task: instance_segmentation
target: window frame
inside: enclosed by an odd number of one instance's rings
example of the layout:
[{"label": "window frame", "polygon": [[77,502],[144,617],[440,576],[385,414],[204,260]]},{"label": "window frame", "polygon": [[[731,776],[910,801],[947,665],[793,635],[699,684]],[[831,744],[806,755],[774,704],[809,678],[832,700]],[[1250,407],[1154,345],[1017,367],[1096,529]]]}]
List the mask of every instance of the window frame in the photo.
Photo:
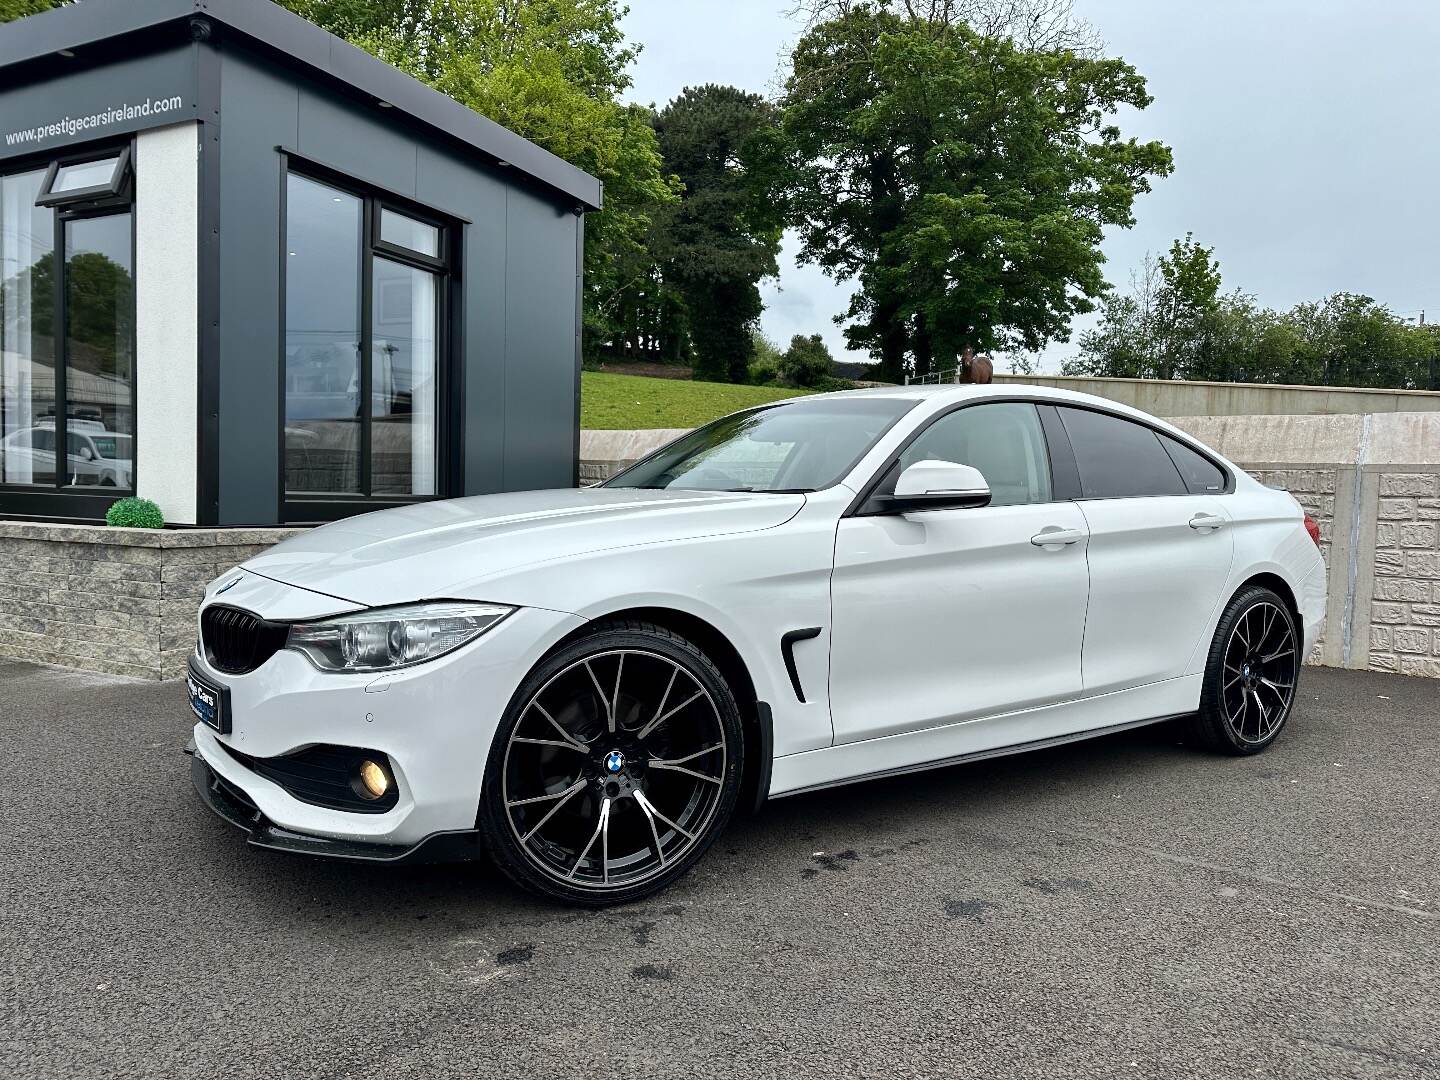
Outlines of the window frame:
[{"label": "window frame", "polygon": [[[1196,495],[1219,495],[1233,489],[1233,479],[1228,471],[1209,454],[1202,452],[1199,448],[1177,438],[1172,433],[1156,430],[1162,447],[1166,452],[1179,472],[1189,494]],[[1218,471],[1223,481],[1218,491],[1207,488],[1196,490],[1191,487],[1184,470],[1171,447],[1172,443],[1191,452]]]},{"label": "window frame", "polygon": [[[420,268],[447,274],[450,266],[448,255],[450,230],[445,222],[430,214],[420,213],[402,207],[392,198],[378,195],[378,203],[372,216],[372,230],[370,238],[371,251]],[[383,214],[386,210],[438,229],[438,256],[434,256],[384,240],[381,234]]]},{"label": "window frame", "polygon": [[[463,223],[396,194],[356,180],[328,167],[281,149],[278,296],[279,319],[277,504],[279,521],[287,525],[320,524],[361,513],[449,498],[459,489],[460,452],[453,434],[461,430],[460,366],[454,362],[459,339],[454,313],[460,310],[460,248]],[[290,175],[334,189],[361,202],[360,245],[360,492],[290,492],[286,484],[286,415],[289,187]],[[436,311],[435,493],[427,495],[372,494],[372,455],[373,410],[372,389],[374,325],[374,259],[382,258],[433,274],[437,278]],[[440,229],[439,259],[380,240],[380,214],[383,207]]]},{"label": "window frame", "polygon": [[[41,185],[40,194],[34,205],[58,210],[63,207],[113,200],[133,203],[130,186],[131,144],[125,143],[115,155],[112,149],[74,153],[55,158],[51,161]],[[117,158],[109,183],[84,188],[55,192],[54,186],[61,168],[104,160],[113,156]]]},{"label": "window frame", "polygon": [[[4,163],[0,177],[37,171],[48,162],[35,205],[52,211],[52,261],[56,269],[52,286],[52,318],[55,424],[51,429],[55,434],[55,481],[50,484],[11,484],[0,479],[0,512],[13,518],[85,523],[102,522],[111,504],[138,491],[141,468],[138,453],[131,457],[131,486],[110,488],[67,483],[69,427],[67,412],[69,353],[68,345],[67,264],[66,224],[70,221],[129,213],[132,305],[139,307],[134,291],[137,219],[130,166],[133,138],[120,142],[102,143],[57,157],[51,154],[20,158]],[[116,176],[123,178],[117,191],[93,188],[63,193],[65,198],[49,206],[41,202],[60,166],[105,158],[119,151],[123,161],[117,165]],[[132,310],[130,344],[133,367],[129,387],[129,403],[131,418],[138,418],[138,320]],[[138,431],[131,431],[132,451],[137,450]],[[42,425],[32,424],[31,429],[44,429]]]},{"label": "window frame", "polygon": [[[935,424],[965,409],[1002,404],[1027,404],[1035,408],[1045,443],[1051,483],[1051,498],[1047,502],[1016,504],[1022,506],[1049,505],[1073,500],[1074,496],[1062,488],[1062,472],[1057,467],[1056,446],[1049,426],[1046,422],[1045,410],[1051,403],[1043,399],[1021,395],[980,398],[959,402],[935,414],[907,436],[863,486],[842,515],[842,519],[850,517],[893,516],[895,512],[882,498],[886,486],[891,484],[891,474],[898,480],[897,468],[904,453]],[[964,509],[965,514],[991,509],[987,506]]]},{"label": "window frame", "polygon": [[[1115,501],[1148,498],[1172,498],[1225,495],[1234,493],[1236,481],[1234,473],[1210,452],[1182,434],[1166,430],[1144,418],[1094,406],[1087,403],[1076,403],[1065,401],[1049,402],[1055,408],[1057,426],[1063,438],[1067,454],[1076,469],[1076,492],[1074,502]],[[1180,492],[1121,496],[1086,496],[1079,481],[1078,459],[1059,411],[1063,409],[1090,412],[1146,429],[1156,436],[1161,451],[1174,468],[1184,490]],[[1190,490],[1183,473],[1163,443],[1167,436],[1197,453],[1219,470],[1224,478],[1223,488],[1218,491],[1195,492]]]},{"label": "window frame", "polygon": [[[1052,496],[1049,503],[1028,503],[1019,505],[1049,505],[1061,502],[1102,501],[1084,496],[1079,477],[1078,462],[1059,411],[1062,407],[1094,412],[1146,428],[1157,435],[1173,438],[1202,456],[1222,472],[1226,482],[1222,491],[1202,493],[1211,496],[1234,493],[1236,481],[1234,473],[1210,452],[1181,433],[1172,432],[1140,418],[1089,404],[1035,396],[1006,395],[959,402],[934,415],[905,439],[860,489],[843,514],[842,518],[894,514],[877,496],[904,453],[930,426],[960,410],[989,404],[1026,403],[1036,407],[1045,438],[1051,471]],[[1171,498],[1197,494],[1188,492],[1167,496],[1130,496],[1125,498]],[[971,514],[990,507],[966,509]]]}]

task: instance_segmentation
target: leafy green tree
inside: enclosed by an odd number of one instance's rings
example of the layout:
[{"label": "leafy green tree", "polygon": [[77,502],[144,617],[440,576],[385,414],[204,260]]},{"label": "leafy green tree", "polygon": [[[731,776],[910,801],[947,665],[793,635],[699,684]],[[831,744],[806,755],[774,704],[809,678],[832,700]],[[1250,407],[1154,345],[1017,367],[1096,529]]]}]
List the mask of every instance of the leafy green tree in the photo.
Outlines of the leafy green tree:
[{"label": "leafy green tree", "polygon": [[1268,309],[1241,291],[1220,295],[1220,275],[1211,253],[1187,236],[1158,260],[1147,257],[1127,293],[1112,293],[1106,300],[1100,325],[1080,337],[1080,355],[1062,364],[1063,373],[1095,376],[1402,388],[1435,388],[1440,340],[1430,327],[1413,327],[1368,296],[1340,293],[1281,312]]},{"label": "leafy green tree", "polygon": [[685,187],[680,202],[662,211],[657,219],[653,252],[664,269],[666,283],[677,291],[687,313],[697,378],[744,383],[753,349],[752,331],[763,309],[758,282],[776,274],[782,219],[764,181],[768,173],[769,135],[776,127],[774,108],[759,96],[728,86],[707,85],[687,88],[657,115],[655,125],[666,168],[674,172]]},{"label": "leafy green tree", "polygon": [[1434,339],[1426,330],[1409,325],[1368,296],[1338,292],[1322,301],[1298,305],[1285,317],[1301,342],[1296,350],[1293,374],[1300,377],[1294,381],[1322,385],[1340,385],[1391,388],[1425,388],[1429,380],[1429,359],[1434,356]]},{"label": "leafy green tree", "polygon": [[786,351],[781,357],[778,364],[778,373],[784,381],[794,386],[805,387],[814,386],[822,380],[831,376],[833,371],[833,358],[820,335],[795,335]]},{"label": "leafy green tree", "polygon": [[67,5],[75,0],[0,0],[0,23],[5,23],[20,18]]},{"label": "leafy green tree", "polygon": [[1221,274],[1212,249],[1204,248],[1189,235],[1174,242],[1168,252],[1156,259],[1147,255],[1138,273],[1132,275],[1129,294],[1109,293],[1102,306],[1103,316],[1099,327],[1080,336],[1081,356],[1067,369],[1077,374],[1106,374],[1118,377],[1160,379],[1206,379],[1219,377],[1229,352],[1220,343],[1224,335],[1239,333],[1236,310],[1222,317]]},{"label": "leafy green tree", "polygon": [[979,351],[1038,347],[1067,336],[1071,316],[1091,310],[1104,288],[1099,247],[1105,226],[1131,226],[1133,200],[1173,166],[1166,146],[1124,138],[1112,118],[1123,107],[1142,109],[1151,102],[1142,77],[1126,63],[1064,48],[1033,47],[1012,34],[978,33],[952,5],[876,1],[840,4],[797,43],[784,96],[786,141],[795,171],[790,201],[803,243],[801,258],[858,287],[847,315],[847,341],[879,358],[883,378],[898,379],[907,365],[922,374],[934,363],[953,360],[967,344]]},{"label": "leafy green tree", "polygon": [[749,371],[748,382],[757,385],[767,384],[778,378],[779,365],[783,353],[777,344],[766,336],[758,328],[752,331],[752,359]]}]

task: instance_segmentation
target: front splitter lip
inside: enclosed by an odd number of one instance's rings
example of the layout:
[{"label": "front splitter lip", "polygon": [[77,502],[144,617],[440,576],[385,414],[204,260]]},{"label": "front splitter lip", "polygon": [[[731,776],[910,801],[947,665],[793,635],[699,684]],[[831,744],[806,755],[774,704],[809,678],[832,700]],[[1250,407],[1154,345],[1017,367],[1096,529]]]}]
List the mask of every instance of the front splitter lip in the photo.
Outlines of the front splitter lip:
[{"label": "front splitter lip", "polygon": [[275,825],[248,801],[242,801],[196,751],[193,741],[185,748],[191,759],[191,780],[202,802],[218,816],[246,833],[248,845],[265,849],[332,859],[393,865],[466,861],[479,858],[482,854],[478,830],[470,829],[435,832],[408,846],[335,839],[295,832]]}]

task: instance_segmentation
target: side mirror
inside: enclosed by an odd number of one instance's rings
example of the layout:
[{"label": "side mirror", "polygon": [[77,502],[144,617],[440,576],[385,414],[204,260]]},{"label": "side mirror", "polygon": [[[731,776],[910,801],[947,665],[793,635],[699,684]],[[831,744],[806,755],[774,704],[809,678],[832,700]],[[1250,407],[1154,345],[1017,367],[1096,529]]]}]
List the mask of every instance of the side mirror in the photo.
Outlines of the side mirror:
[{"label": "side mirror", "polygon": [[81,446],[79,456],[86,461],[91,461],[94,457],[94,453],[89,446]]},{"label": "side mirror", "polygon": [[886,499],[886,508],[893,513],[903,513],[911,511],[984,507],[990,503],[991,493],[983,474],[972,466],[952,462],[928,460],[917,462],[904,470],[897,481],[894,493]]}]

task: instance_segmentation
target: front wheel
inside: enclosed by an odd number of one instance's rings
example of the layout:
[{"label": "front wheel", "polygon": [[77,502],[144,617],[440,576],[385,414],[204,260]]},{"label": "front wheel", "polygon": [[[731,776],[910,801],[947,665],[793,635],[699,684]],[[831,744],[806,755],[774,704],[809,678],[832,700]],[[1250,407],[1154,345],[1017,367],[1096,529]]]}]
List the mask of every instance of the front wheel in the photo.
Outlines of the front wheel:
[{"label": "front wheel", "polygon": [[662,889],[696,863],[728,821],[736,803],[744,754],[741,719],[735,698],[715,665],[691,642],[657,625],[614,621],[552,653],[529,674],[506,710],[487,763],[479,822],[493,860],[515,882],[542,895],[580,905],[599,906],[633,901]]},{"label": "front wheel", "polygon": [[1190,732],[1200,744],[1217,751],[1237,755],[1252,755],[1267,749],[1279,735],[1293,707],[1300,671],[1300,642],[1295,619],[1282,599],[1270,589],[1254,586],[1242,590],[1224,609],[1207,660],[1199,712],[1191,719]]}]

